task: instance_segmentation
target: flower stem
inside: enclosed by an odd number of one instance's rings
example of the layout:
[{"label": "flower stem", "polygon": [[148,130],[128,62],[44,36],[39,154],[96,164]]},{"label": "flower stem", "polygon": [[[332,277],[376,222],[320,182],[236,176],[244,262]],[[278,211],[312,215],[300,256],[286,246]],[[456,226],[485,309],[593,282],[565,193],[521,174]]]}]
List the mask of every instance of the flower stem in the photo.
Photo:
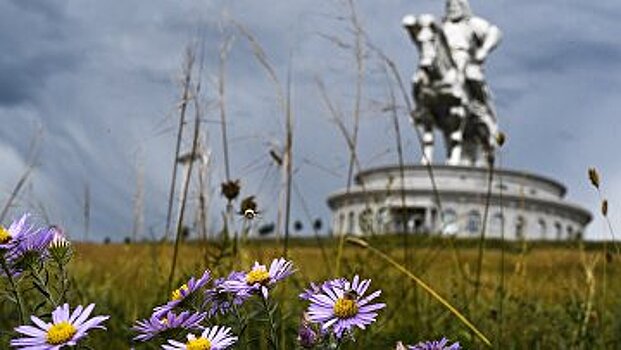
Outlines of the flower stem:
[{"label": "flower stem", "polygon": [[245,319],[241,314],[238,306],[233,306],[234,314],[237,324],[238,330],[237,334],[239,341],[238,340],[239,348],[242,349],[246,349],[246,345],[247,345],[244,339],[244,333],[247,327],[247,323]]},{"label": "flower stem", "polygon": [[35,281],[35,285],[39,285],[37,289],[53,307],[57,307],[58,303],[54,300],[46,282],[44,280],[39,271],[37,264],[30,264],[29,267],[31,275]]},{"label": "flower stem", "polygon": [[65,268],[65,264],[61,262],[58,262],[58,267],[60,275],[60,280],[61,288],[59,293],[58,298],[57,304],[60,304],[66,301],[66,294],[68,290],[68,278],[67,271]]},{"label": "flower stem", "polygon": [[266,298],[261,297],[263,303],[264,309],[268,318],[269,328],[269,334],[268,341],[271,349],[277,350],[278,346],[278,339],[276,327],[273,316],[272,312],[271,312],[269,303]]},{"label": "flower stem", "polygon": [[21,296],[21,294],[13,278],[13,276],[6,263],[6,261],[3,256],[0,261],[2,268],[8,279],[11,287],[11,291],[15,299],[19,312],[20,324],[25,324],[25,313]]}]

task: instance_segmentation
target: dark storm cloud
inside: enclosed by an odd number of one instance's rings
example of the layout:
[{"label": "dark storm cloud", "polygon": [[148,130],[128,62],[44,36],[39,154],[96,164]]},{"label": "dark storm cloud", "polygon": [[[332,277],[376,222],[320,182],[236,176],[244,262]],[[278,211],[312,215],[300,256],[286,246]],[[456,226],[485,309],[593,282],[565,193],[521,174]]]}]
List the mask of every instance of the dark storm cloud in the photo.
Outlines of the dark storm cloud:
[{"label": "dark storm cloud", "polygon": [[0,10],[2,14],[2,21],[0,25],[0,104],[9,106],[32,101],[40,91],[44,91],[47,79],[52,75],[75,69],[79,61],[79,52],[67,50],[70,45],[71,38],[68,32],[71,25],[67,22],[60,2],[14,1],[0,3]]},{"label": "dark storm cloud", "polygon": [[[51,219],[68,226],[79,238],[83,226],[82,211],[85,187],[90,187],[92,203],[91,238],[122,237],[130,232],[138,162],[145,166],[146,228],[158,232],[163,228],[179,95],[180,68],[186,44],[202,37],[205,54],[204,87],[208,121],[219,118],[213,105],[222,31],[236,36],[227,63],[227,103],[233,176],[243,178],[243,194],[257,194],[265,211],[264,221],[272,220],[277,207],[278,171],[270,162],[267,150],[283,142],[283,114],[275,96],[275,87],[255,58],[249,42],[227,22],[232,17],[251,31],[263,47],[284,86],[288,69],[292,69],[295,124],[294,146],[297,184],[313,216],[328,217],[325,195],[345,184],[348,160],[345,141],[332,121],[314,81],[320,76],[350,126],[353,107],[355,68],[352,51],[338,47],[317,33],[333,35],[351,44],[352,36],[347,7],[342,2],[292,1],[150,1],[147,7],[143,1],[14,1],[0,2],[0,149],[4,164],[0,173],[0,201],[8,193],[25,165],[30,141],[40,125],[44,131],[41,163],[33,179],[33,197],[45,205]],[[621,82],[621,51],[617,45],[621,7],[613,0],[587,4],[581,1],[471,1],[474,11],[502,28],[505,40],[488,61],[487,74],[498,105],[501,127],[510,137],[503,155],[503,165],[552,175],[567,183],[572,198],[593,209],[598,206],[583,177],[587,166],[599,165],[612,192],[621,193],[621,167],[602,150],[619,144],[613,128],[619,129],[617,90]],[[433,13],[439,17],[443,11],[443,1],[414,2],[393,0],[381,3],[360,0],[357,11],[370,41],[393,59],[406,83],[415,68],[416,52],[399,22],[406,13]],[[367,56],[359,150],[363,167],[397,162],[391,115],[380,110],[389,102],[387,84],[381,61],[371,53]],[[224,177],[218,124],[206,123],[213,157],[212,184],[215,188]],[[404,139],[406,162],[418,161],[419,150],[405,113],[399,116]],[[296,194],[293,204],[293,216],[304,220],[301,198]],[[28,195],[23,197],[14,213],[33,208]],[[212,206],[216,215],[224,204],[215,190]],[[342,174],[338,178],[323,168]],[[598,226],[592,236],[600,236]]]},{"label": "dark storm cloud", "polygon": [[51,75],[70,70],[77,64],[78,60],[77,56],[73,55],[47,53],[43,52],[37,54],[33,57],[24,57],[15,62],[8,62],[7,56],[14,55],[16,51],[9,47],[0,47],[3,53],[0,61],[7,62],[0,67],[0,104],[10,106],[27,102],[32,102],[40,92],[45,90],[45,85],[47,80]]}]

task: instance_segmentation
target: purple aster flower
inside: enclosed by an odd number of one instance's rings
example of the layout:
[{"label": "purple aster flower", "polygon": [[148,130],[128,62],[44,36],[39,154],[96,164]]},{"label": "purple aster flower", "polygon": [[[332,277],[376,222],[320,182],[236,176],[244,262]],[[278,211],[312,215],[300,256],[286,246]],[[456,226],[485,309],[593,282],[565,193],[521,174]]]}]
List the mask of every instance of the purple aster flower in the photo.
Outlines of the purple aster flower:
[{"label": "purple aster flower", "polygon": [[318,333],[309,322],[306,313],[304,315],[299,328],[298,329],[298,333],[297,340],[299,345],[303,348],[313,348],[317,343],[319,339]]},{"label": "purple aster flower", "polygon": [[448,345],[449,340],[444,337],[442,339],[435,341],[426,341],[420,342],[414,346],[408,345],[407,348],[409,350],[462,350],[460,345],[458,342]]},{"label": "purple aster flower", "polygon": [[165,305],[159,306],[154,309],[154,316],[159,317],[176,308],[183,308],[192,304],[192,302],[198,295],[197,291],[210,281],[211,277],[211,274],[209,270],[205,270],[202,276],[198,280],[193,277],[192,276],[188,282],[172,292],[170,300]]},{"label": "purple aster flower", "polygon": [[260,291],[263,297],[267,300],[269,292],[269,288],[290,275],[294,272],[293,267],[293,263],[282,258],[273,260],[268,271],[265,265],[260,265],[257,261],[250,271],[246,273],[236,274],[223,283],[223,288],[228,291],[244,296]]},{"label": "purple aster flower", "polygon": [[54,237],[54,230],[49,228],[33,230],[29,227],[23,226],[26,231],[21,231],[9,242],[8,249],[5,253],[5,258],[12,271],[19,274],[26,266],[44,261],[49,257],[49,253],[48,249]]},{"label": "purple aster flower", "polygon": [[29,337],[13,339],[10,342],[11,346],[21,349],[28,350],[57,350],[65,346],[75,346],[79,340],[86,336],[88,331],[95,328],[106,329],[100,324],[109,318],[109,316],[98,316],[88,319],[95,305],[91,304],[84,308],[80,305],[76,307],[72,314],[67,303],[55,309],[52,313],[52,322],[48,324],[35,316],[31,316],[31,319],[37,327],[26,325],[16,327],[15,331]]},{"label": "purple aster flower", "polygon": [[10,229],[7,229],[2,226],[0,226],[0,248],[1,250],[5,250],[9,248],[16,235],[20,233],[21,231],[14,232],[16,231],[12,229],[16,224],[18,222],[13,222],[9,228]]},{"label": "purple aster flower", "polygon": [[251,295],[250,293],[233,293],[225,288],[224,283],[228,280],[236,280],[243,279],[246,273],[240,272],[233,272],[226,278],[220,278],[215,280],[212,288],[205,290],[203,309],[207,309],[209,319],[217,314],[221,314],[224,315],[229,312],[233,306],[238,306],[244,303]]},{"label": "purple aster flower", "polygon": [[8,244],[12,239],[13,238],[11,234],[8,230],[1,226],[0,227],[0,249],[4,249],[8,248]]},{"label": "purple aster flower", "polygon": [[5,227],[0,227],[0,249],[4,250],[8,249],[26,235],[33,233],[36,230],[34,226],[27,223],[27,221],[31,214],[24,214],[20,219],[12,222],[8,229],[3,228]]},{"label": "purple aster flower", "polygon": [[162,348],[166,350],[191,350],[196,349],[219,350],[225,349],[234,344],[239,339],[231,334],[231,328],[223,326],[212,326],[205,329],[200,336],[196,336],[193,334],[188,334],[186,343],[179,342],[174,340],[168,340],[169,345],[162,345]]},{"label": "purple aster flower", "polygon": [[304,289],[303,293],[299,294],[299,297],[304,300],[309,300],[312,295],[321,293],[324,287],[335,286],[343,288],[348,281],[344,278],[331,279],[333,280],[324,281],[320,286],[311,281],[310,288]]},{"label": "purple aster flower", "polygon": [[381,294],[380,290],[376,291],[365,297],[364,296],[370,284],[371,280],[361,280],[357,274],[351,282],[347,281],[343,283],[324,283],[321,288],[321,292],[311,295],[308,300],[311,302],[307,310],[309,320],[312,322],[320,323],[322,330],[326,330],[332,327],[333,333],[340,339],[345,331],[350,331],[354,326],[364,330],[368,324],[374,323],[377,316],[377,311],[385,307],[384,303],[369,304],[369,302],[376,298]]},{"label": "purple aster flower", "polygon": [[188,310],[177,315],[170,310],[167,314],[160,317],[154,314],[148,319],[137,321],[135,326],[131,329],[140,333],[133,339],[135,340],[143,342],[147,341],[159,335],[165,336],[185,330],[199,330],[203,328],[200,324],[206,317],[206,313],[190,313]]}]

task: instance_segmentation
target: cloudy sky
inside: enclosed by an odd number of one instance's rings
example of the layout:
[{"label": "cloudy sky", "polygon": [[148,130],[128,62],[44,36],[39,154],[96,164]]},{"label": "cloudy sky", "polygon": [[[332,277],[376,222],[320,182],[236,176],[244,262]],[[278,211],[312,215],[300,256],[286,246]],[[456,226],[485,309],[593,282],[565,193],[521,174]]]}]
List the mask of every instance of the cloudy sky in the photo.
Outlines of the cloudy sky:
[{"label": "cloudy sky", "polygon": [[[354,96],[355,67],[351,50],[345,47],[353,41],[346,3],[339,1],[190,0],[114,1],[9,0],[0,2],[0,203],[4,203],[27,165],[31,141],[41,135],[36,169],[8,218],[27,210],[65,226],[74,237],[83,237],[83,210],[85,187],[90,191],[92,216],[89,238],[99,240],[108,235],[118,240],[130,234],[132,226],[132,201],[140,166],[144,168],[145,232],[163,230],[180,95],[179,82],[185,46],[198,41],[204,52],[203,84],[206,127],[213,159],[212,184],[215,188],[224,177],[218,113],[214,107],[219,49],[227,35],[234,37],[225,71],[232,175],[243,180],[243,195],[256,193],[265,212],[263,220],[272,221],[277,207],[278,173],[268,157],[269,148],[283,141],[283,119],[272,83],[254,57],[249,43],[231,24],[231,19],[241,23],[257,37],[282,83],[291,70],[294,125],[295,181],[299,189],[293,200],[293,218],[305,219],[302,197],[313,217],[329,218],[325,195],[345,185],[348,156],[345,143],[321,100],[316,80],[321,79],[350,125]],[[596,212],[598,199],[586,180],[587,167],[596,166],[602,173],[604,192],[610,199],[613,225],[621,227],[621,164],[618,160],[621,126],[621,46],[619,41],[621,6],[617,0],[471,1],[474,12],[499,26],[505,34],[501,45],[487,63],[487,78],[495,95],[501,128],[510,136],[502,155],[503,166],[554,176],[569,187],[569,198]],[[357,1],[358,14],[369,41],[395,61],[402,76],[409,77],[415,68],[416,52],[399,22],[407,13],[443,14],[443,1],[436,0]],[[388,103],[389,85],[379,59],[370,52],[365,60],[365,78],[359,150],[363,167],[395,163],[397,158],[391,116],[381,110]],[[408,163],[419,159],[418,145],[405,115],[400,115]],[[605,237],[603,221],[596,219],[588,231],[589,238]],[[216,189],[211,205],[215,215],[225,206]],[[337,45],[325,36],[339,38],[344,46]]]}]

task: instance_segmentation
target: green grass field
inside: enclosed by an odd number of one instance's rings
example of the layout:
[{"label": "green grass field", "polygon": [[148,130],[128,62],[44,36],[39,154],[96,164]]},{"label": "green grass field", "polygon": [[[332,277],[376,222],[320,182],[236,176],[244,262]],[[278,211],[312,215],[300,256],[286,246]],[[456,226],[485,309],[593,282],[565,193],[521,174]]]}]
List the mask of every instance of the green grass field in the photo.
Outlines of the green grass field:
[{"label": "green grass field", "polygon": [[[515,243],[502,245],[498,242],[487,242],[482,266],[479,292],[476,298],[477,241],[452,241],[441,238],[408,238],[409,250],[402,249],[403,236],[369,238],[369,242],[405,265],[466,316],[499,349],[608,349],[621,348],[621,325],[619,321],[621,288],[619,257],[615,254],[604,255],[603,245],[584,245],[577,243]],[[127,349],[133,333],[128,329],[136,319],[147,318],[154,306],[164,303],[168,297],[167,284],[173,245],[145,244],[77,244],[75,257],[70,266],[72,288],[69,297],[73,304],[97,302],[97,312],[111,315],[107,332],[94,332],[88,344],[95,349]],[[387,304],[377,320],[368,330],[358,333],[357,342],[348,346],[352,349],[391,349],[399,339],[410,345],[421,340],[445,336],[462,344],[467,349],[486,348],[460,321],[407,277],[367,250],[346,244],[338,276],[350,277],[356,274],[373,280],[371,289],[382,289],[381,300]],[[335,272],[338,240],[293,240],[289,253],[298,271],[274,291],[280,307],[281,331],[287,349],[295,348],[296,329],[305,305],[297,296],[308,283],[337,276]],[[223,276],[233,269],[248,269],[254,260],[266,263],[282,255],[282,244],[274,241],[249,241],[241,246],[236,256],[226,255],[214,242],[181,244],[175,287],[208,267],[217,276]],[[262,324],[251,324],[248,330],[249,349],[267,349]],[[7,330],[16,318],[11,304],[5,303],[0,323],[6,340]]]}]

